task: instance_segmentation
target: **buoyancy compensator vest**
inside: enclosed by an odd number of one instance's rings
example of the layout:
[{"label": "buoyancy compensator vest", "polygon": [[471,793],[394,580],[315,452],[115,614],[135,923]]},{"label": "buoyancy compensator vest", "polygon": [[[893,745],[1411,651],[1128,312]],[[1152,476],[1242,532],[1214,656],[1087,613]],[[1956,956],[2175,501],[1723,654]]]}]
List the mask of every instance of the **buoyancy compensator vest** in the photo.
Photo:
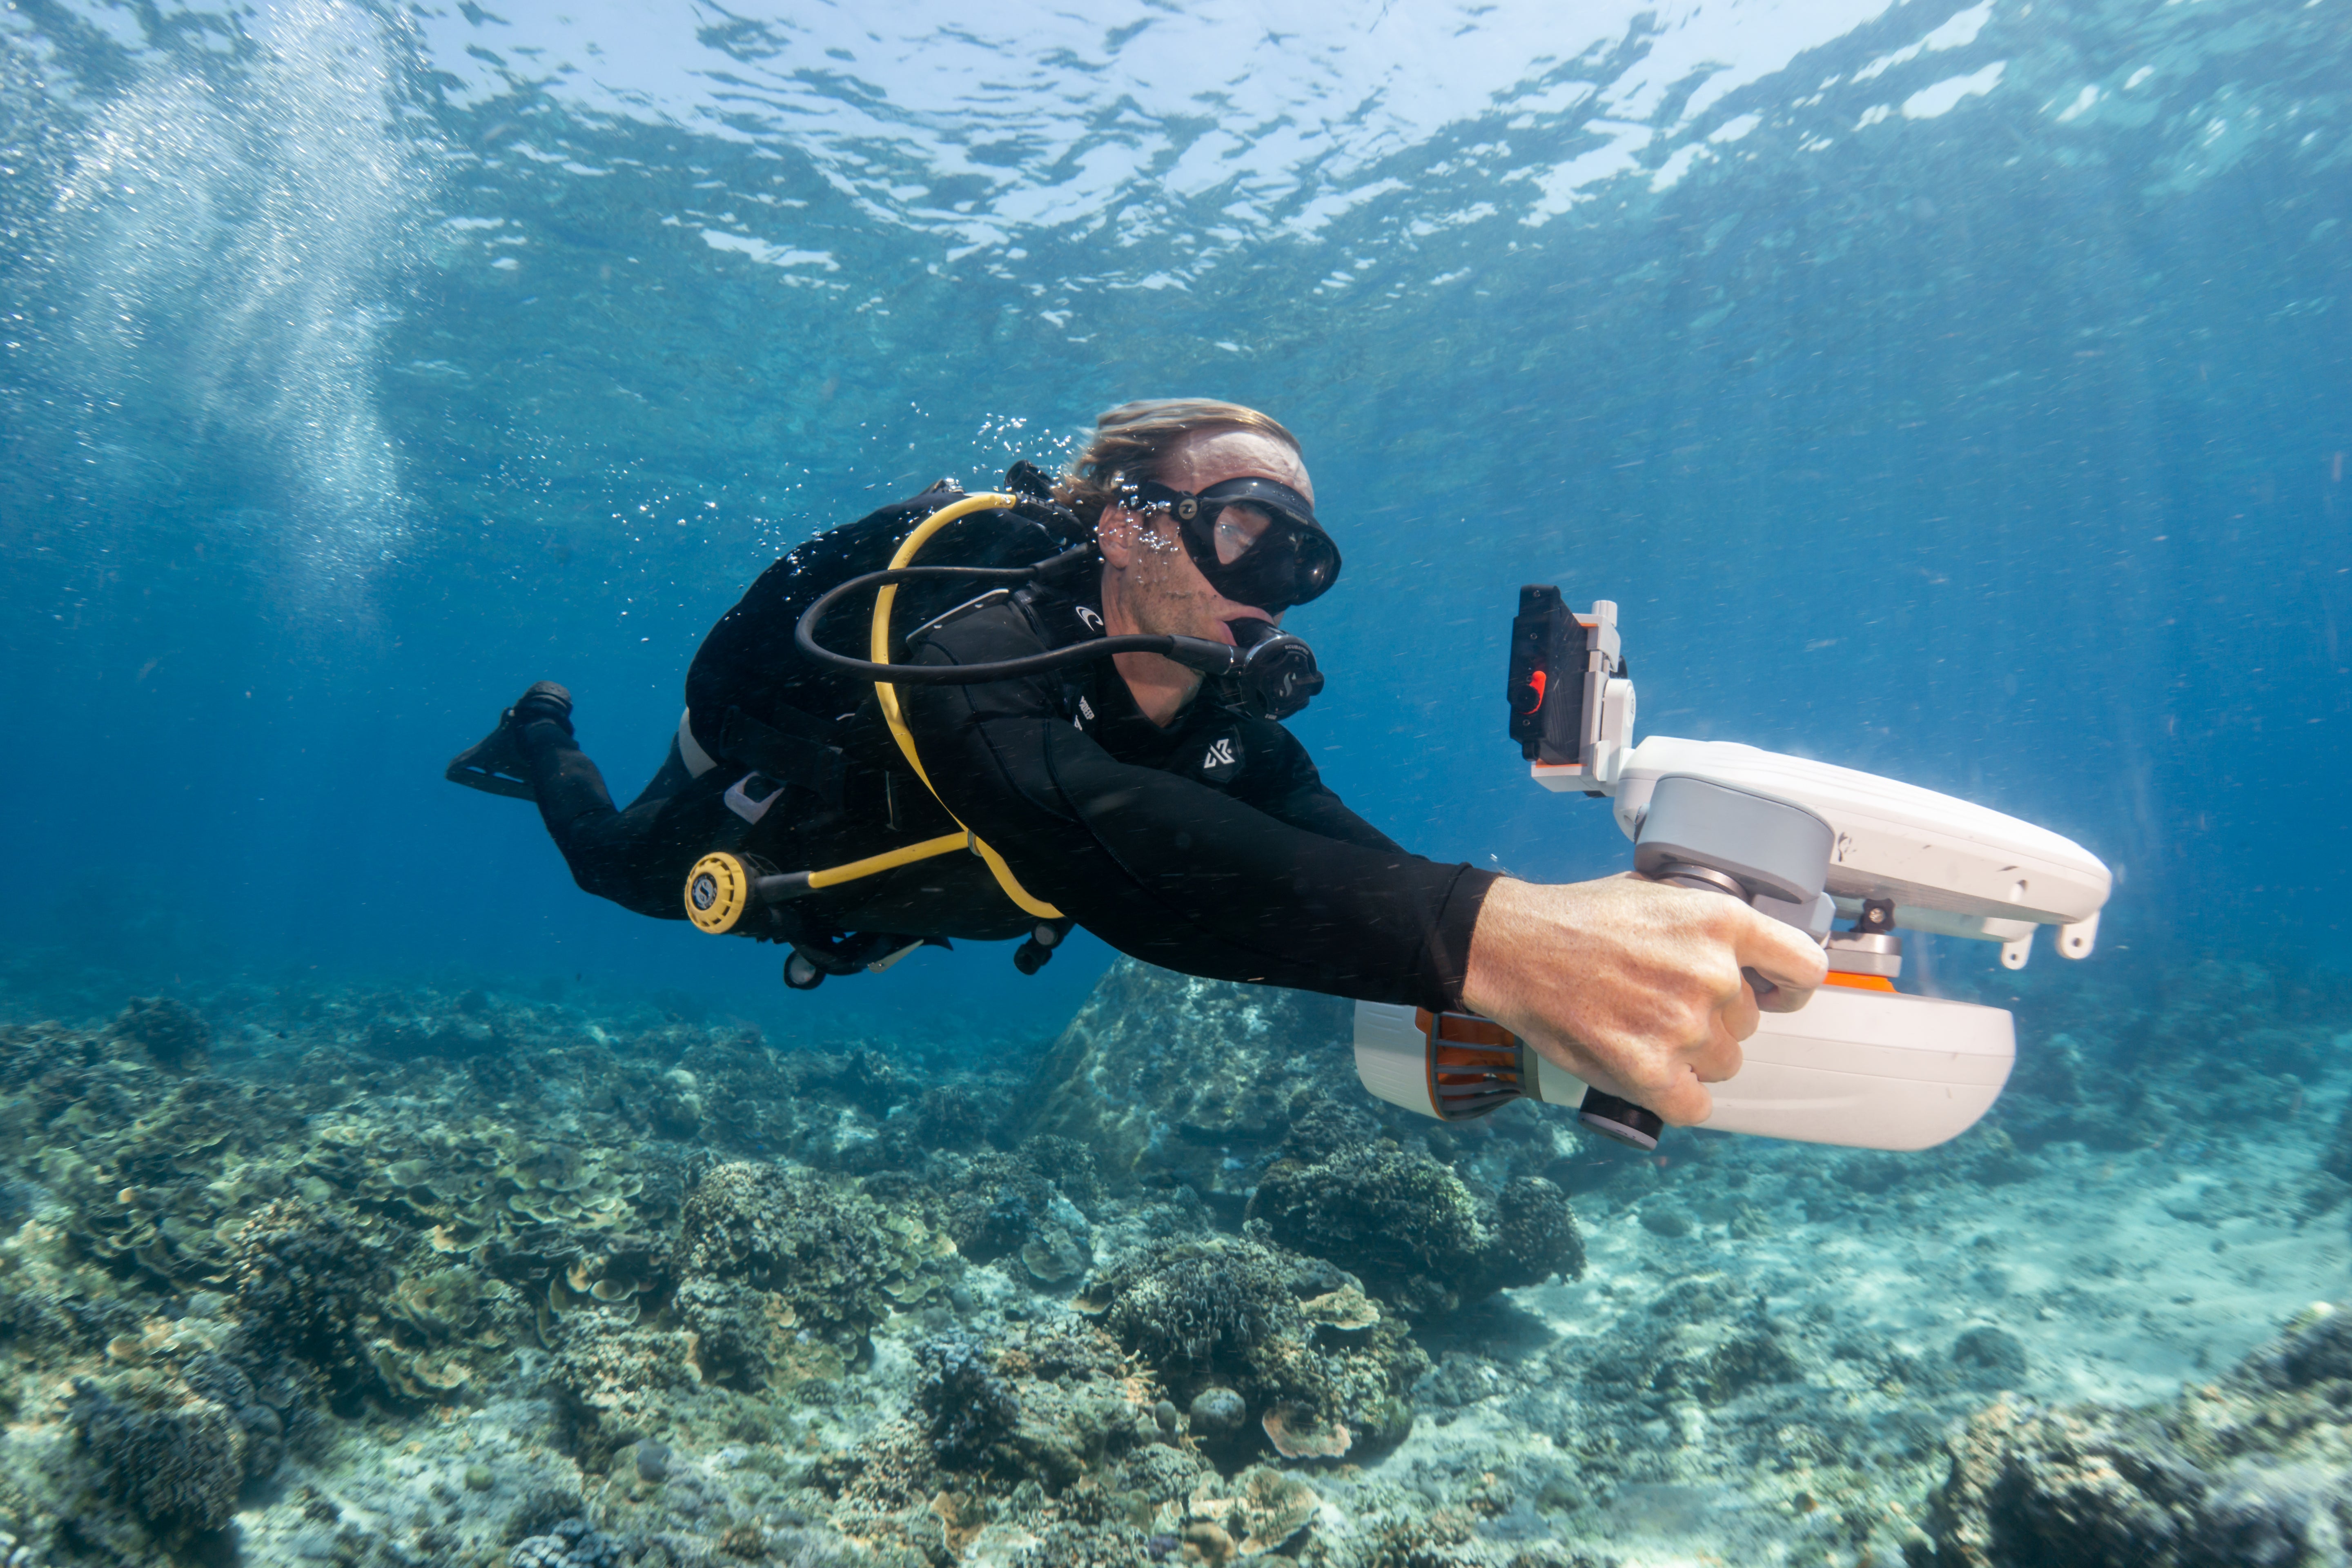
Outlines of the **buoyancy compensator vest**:
[{"label": "buoyancy compensator vest", "polygon": [[[693,866],[685,887],[686,915],[699,930],[790,943],[783,978],[795,989],[812,989],[827,975],[883,969],[924,942],[946,945],[935,924],[902,910],[882,918],[923,934],[838,929],[818,914],[826,900],[799,902],[806,894],[833,889],[972,844],[930,800],[924,785],[894,752],[872,679],[803,656],[793,632],[814,605],[842,585],[888,568],[900,547],[932,517],[968,500],[953,479],[941,479],[926,490],[810,539],[773,563],[707,636],[688,671],[680,751],[692,772],[736,774],[726,801],[741,824]],[[927,563],[982,570],[1024,567],[1086,547],[1091,531],[1052,497],[1051,481],[1031,463],[1017,462],[1006,475],[1003,492],[1013,502],[963,518],[923,549]],[[1069,921],[1014,909],[982,877],[950,873],[960,916],[940,921],[954,934],[1025,934],[1015,965],[1034,973],[1067,931]],[[760,850],[785,835],[767,814],[771,804],[815,822],[866,823],[865,843],[887,822],[890,847],[852,861],[785,876]],[[938,578],[902,588],[891,623],[901,630],[918,627],[973,595],[971,580]],[[826,609],[814,623],[838,644],[866,648],[872,615],[871,596]],[[799,882],[789,896],[777,892],[780,880]]]},{"label": "buoyancy compensator vest", "polygon": [[[838,804],[845,778],[848,731],[860,709],[875,701],[871,680],[803,657],[794,647],[793,629],[811,605],[849,580],[886,569],[898,547],[931,513],[965,497],[954,480],[943,479],[923,492],[805,541],[774,563],[706,636],[687,677],[688,726],[699,748],[713,761],[751,768]],[[1074,514],[1053,500],[1050,481],[1033,464],[1015,462],[1003,485],[1018,504],[950,530],[924,554],[927,563],[982,568],[1026,566],[1087,542],[1090,533]],[[972,595],[969,584],[942,580],[909,586],[900,596],[897,625],[914,628]],[[821,617],[819,635],[832,645],[864,647],[871,604],[845,603]]]}]

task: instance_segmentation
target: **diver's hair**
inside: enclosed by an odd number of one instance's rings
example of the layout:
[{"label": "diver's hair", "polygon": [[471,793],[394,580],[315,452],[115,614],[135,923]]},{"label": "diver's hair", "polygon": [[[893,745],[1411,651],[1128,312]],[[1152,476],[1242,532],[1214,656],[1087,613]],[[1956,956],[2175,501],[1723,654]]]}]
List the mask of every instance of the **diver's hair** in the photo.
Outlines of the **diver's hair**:
[{"label": "diver's hair", "polygon": [[1271,437],[1301,452],[1299,440],[1272,416],[1235,403],[1202,398],[1162,398],[1126,403],[1099,415],[1092,439],[1074,459],[1055,488],[1056,498],[1090,528],[1122,488],[1154,477],[1168,453],[1186,436],[1203,429],[1244,429]]}]

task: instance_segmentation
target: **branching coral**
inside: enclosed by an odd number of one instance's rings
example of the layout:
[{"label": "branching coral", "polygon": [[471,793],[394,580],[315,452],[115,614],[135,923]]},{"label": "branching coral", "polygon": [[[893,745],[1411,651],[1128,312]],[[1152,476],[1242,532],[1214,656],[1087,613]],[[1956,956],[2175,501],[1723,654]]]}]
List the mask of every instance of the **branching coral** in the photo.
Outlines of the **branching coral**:
[{"label": "branching coral", "polygon": [[393,1279],[383,1247],[338,1215],[292,1198],[273,1203],[237,1234],[233,1258],[233,1278],[243,1334],[255,1350],[288,1354],[316,1368],[336,1393],[347,1399],[362,1388],[375,1364],[362,1332],[374,1320]]},{"label": "branching coral", "polygon": [[70,1415],[104,1489],[166,1532],[217,1528],[227,1521],[247,1475],[247,1433],[227,1408],[210,1399],[192,1398],[169,1409],[145,1410],[121,1405],[86,1378],[79,1384]]},{"label": "branching coral", "polygon": [[965,1338],[952,1338],[922,1345],[916,1400],[940,1462],[953,1468],[971,1468],[986,1462],[992,1449],[1010,1439],[1021,1412],[1018,1400],[979,1346]]}]

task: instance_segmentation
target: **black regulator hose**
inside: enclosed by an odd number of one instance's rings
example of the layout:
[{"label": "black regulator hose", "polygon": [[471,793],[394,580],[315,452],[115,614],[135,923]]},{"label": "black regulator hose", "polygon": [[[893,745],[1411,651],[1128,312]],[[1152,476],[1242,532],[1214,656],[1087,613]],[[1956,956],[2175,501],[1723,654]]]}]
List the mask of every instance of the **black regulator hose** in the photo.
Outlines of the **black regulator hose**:
[{"label": "black regulator hose", "polygon": [[794,644],[804,657],[862,679],[900,685],[971,685],[1034,676],[1130,652],[1158,654],[1213,678],[1239,683],[1234,697],[1252,711],[1277,720],[1300,710],[1325,683],[1304,641],[1263,621],[1234,622],[1235,644],[1173,635],[1117,635],[1018,658],[964,665],[887,664],[853,658],[822,647],[815,638],[816,625],[840,602],[855,593],[905,583],[956,578],[967,581],[1028,584],[1068,564],[1080,550],[1029,567],[915,566],[869,573],[848,580],[819,597],[802,614],[794,628]]},{"label": "black regulator hose", "polygon": [[979,684],[1040,674],[1128,652],[1156,653],[1213,675],[1232,674],[1240,665],[1240,649],[1202,638],[1151,635],[1110,637],[1020,658],[966,665],[885,664],[849,657],[825,648],[815,641],[814,626],[840,601],[856,592],[905,583],[954,577],[967,580],[1026,583],[1034,579],[1037,569],[928,566],[877,572],[852,578],[817,599],[801,616],[795,626],[795,644],[803,656],[863,679],[906,685],[949,685]]}]

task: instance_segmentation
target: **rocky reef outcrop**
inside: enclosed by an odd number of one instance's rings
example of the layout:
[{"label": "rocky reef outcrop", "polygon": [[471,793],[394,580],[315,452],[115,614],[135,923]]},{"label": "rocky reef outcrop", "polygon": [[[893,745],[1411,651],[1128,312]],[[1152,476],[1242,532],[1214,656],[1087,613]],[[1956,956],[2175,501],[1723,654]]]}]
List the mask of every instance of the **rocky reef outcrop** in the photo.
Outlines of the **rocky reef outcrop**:
[{"label": "rocky reef outcrop", "polygon": [[1117,1189],[1181,1182],[1212,1199],[1232,1193],[1236,1207],[1248,1184],[1235,1177],[1287,1137],[1295,1107],[1318,1096],[1328,1083],[1353,1083],[1349,1003],[1319,995],[1180,976],[1127,959],[1118,959],[1038,1067],[1036,1104],[1028,1130],[1064,1137],[1092,1150],[1103,1179]]},{"label": "rocky reef outcrop", "polygon": [[2007,1398],[1977,1414],[1948,1441],[1951,1472],[1932,1500],[1932,1546],[1921,1542],[1911,1556],[1919,1568],[2289,1568],[2352,1560],[2352,1310],[2318,1306],[2219,1381],[2193,1385],[2169,1405],[2130,1410],[2087,1404],[2047,1408]]},{"label": "rocky reef outcrop", "polygon": [[1433,1157],[1390,1143],[1345,1145],[1313,1162],[1285,1158],[1265,1170],[1245,1212],[1252,1231],[1295,1248],[1311,1249],[1364,1278],[1378,1297],[1411,1317],[1447,1313],[1507,1288],[1537,1284],[1556,1276],[1579,1277],[1585,1258],[1568,1197],[1554,1183],[1537,1175],[1514,1177],[1492,1196],[1475,1192],[1456,1173]]}]

